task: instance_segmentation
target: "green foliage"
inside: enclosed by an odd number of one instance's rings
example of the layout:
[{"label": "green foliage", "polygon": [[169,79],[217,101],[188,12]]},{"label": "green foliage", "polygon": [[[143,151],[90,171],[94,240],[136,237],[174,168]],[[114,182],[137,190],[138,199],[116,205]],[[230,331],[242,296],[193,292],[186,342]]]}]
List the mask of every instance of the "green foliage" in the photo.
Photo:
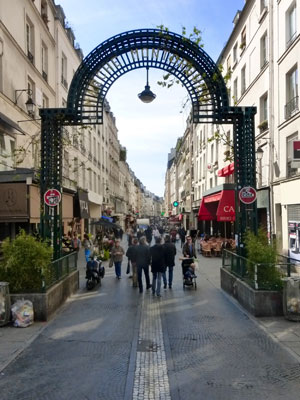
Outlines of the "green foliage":
[{"label": "green foliage", "polygon": [[268,242],[268,238],[266,232],[260,228],[257,235],[250,231],[247,232],[245,238],[245,243],[246,247],[248,264],[247,265],[248,275],[250,280],[254,281],[254,264],[259,264],[257,271],[257,276],[258,284],[260,289],[281,290],[282,288],[282,283],[280,271],[276,267],[277,251],[276,246],[276,242],[270,243]]},{"label": "green foliage", "polygon": [[52,249],[47,243],[37,241],[33,236],[26,234],[24,230],[21,230],[17,237],[12,241],[7,237],[2,244],[3,259],[0,265],[0,281],[7,281],[10,285],[10,292],[15,293],[34,291],[39,291],[52,280],[52,271],[51,267]]}]

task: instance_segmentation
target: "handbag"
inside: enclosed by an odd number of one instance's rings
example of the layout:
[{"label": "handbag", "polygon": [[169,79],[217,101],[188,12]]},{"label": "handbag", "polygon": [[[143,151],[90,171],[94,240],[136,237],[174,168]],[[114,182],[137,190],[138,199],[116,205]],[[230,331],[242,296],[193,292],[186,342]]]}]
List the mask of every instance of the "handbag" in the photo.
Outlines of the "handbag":
[{"label": "handbag", "polygon": [[109,260],[109,268],[112,268],[113,266],[113,260],[112,256]]},{"label": "handbag", "polygon": [[130,272],[130,261],[128,260],[127,268],[126,273],[127,274],[131,273]]}]

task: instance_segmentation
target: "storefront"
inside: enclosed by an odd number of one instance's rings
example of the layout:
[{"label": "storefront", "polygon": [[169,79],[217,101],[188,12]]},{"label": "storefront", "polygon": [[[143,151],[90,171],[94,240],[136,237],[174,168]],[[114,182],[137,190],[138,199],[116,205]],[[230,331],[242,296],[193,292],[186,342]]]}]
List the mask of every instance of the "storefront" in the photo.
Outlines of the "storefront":
[{"label": "storefront", "polygon": [[198,214],[198,221],[204,221],[203,233],[214,235],[220,235],[224,237],[230,237],[234,232],[235,210],[235,192],[233,184],[223,184],[212,189],[206,192],[202,198]]},{"label": "storefront", "polygon": [[76,222],[76,226],[74,230],[83,238],[84,231],[88,232],[88,221],[90,217],[88,193],[82,189],[78,189],[76,194],[74,198],[74,215]]}]

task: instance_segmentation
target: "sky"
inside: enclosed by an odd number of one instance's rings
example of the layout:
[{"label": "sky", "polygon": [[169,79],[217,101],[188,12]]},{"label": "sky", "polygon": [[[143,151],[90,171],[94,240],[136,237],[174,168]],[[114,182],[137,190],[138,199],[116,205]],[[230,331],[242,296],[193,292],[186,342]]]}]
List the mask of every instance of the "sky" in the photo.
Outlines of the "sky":
[{"label": "sky", "polygon": [[[242,10],[245,0],[216,0],[212,1],[200,0],[115,0],[111,2],[100,0],[55,0],[55,4],[60,4],[63,8],[66,16],[66,20],[73,30],[78,43],[86,56],[96,47],[104,41],[115,35],[132,29],[153,28],[163,25],[173,32],[182,34],[182,26],[186,28],[188,35],[196,27],[201,30],[204,49],[211,58],[216,61],[231,33],[233,28],[233,20],[237,10]],[[125,74],[114,83],[107,94],[107,99],[116,118],[119,139],[122,145],[127,148],[127,162],[137,177],[149,191],[159,196],[163,196],[168,154],[171,148],[175,146],[177,138],[182,136],[185,129],[189,108],[183,106],[188,97],[186,89],[178,85],[168,89],[160,87],[156,82],[162,79],[163,71],[149,69],[149,82],[151,89],[158,97],[150,104],[143,104],[136,95],[144,90],[146,79],[146,70],[140,69]]]}]

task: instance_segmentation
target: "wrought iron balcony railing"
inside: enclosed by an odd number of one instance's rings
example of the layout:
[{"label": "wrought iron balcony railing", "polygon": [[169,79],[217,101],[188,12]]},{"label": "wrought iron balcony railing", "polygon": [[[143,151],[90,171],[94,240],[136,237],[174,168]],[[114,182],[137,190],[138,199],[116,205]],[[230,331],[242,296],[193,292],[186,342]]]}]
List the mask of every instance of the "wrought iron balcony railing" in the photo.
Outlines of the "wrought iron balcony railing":
[{"label": "wrought iron balcony railing", "polygon": [[291,117],[291,116],[295,114],[295,112],[299,111],[299,96],[296,96],[288,102],[285,106],[285,119],[287,119]]}]

